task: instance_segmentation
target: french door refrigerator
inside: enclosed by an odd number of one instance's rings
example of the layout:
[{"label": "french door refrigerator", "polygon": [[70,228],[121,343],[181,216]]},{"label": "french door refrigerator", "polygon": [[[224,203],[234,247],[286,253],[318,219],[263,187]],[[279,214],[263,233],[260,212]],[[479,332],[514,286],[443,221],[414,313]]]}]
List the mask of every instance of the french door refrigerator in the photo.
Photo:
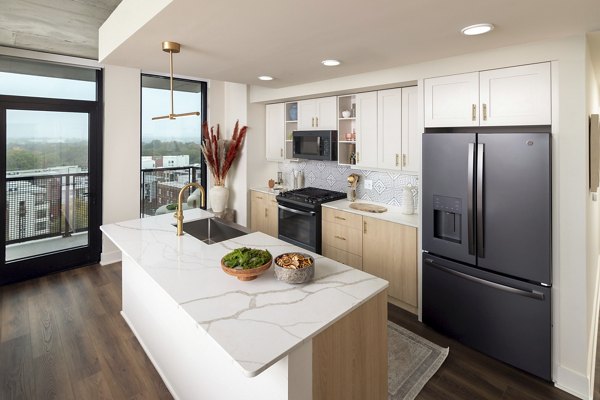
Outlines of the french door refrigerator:
[{"label": "french door refrigerator", "polygon": [[424,133],[423,138],[423,229],[422,318],[426,324],[482,352],[547,380],[551,380],[551,154],[549,133]]}]

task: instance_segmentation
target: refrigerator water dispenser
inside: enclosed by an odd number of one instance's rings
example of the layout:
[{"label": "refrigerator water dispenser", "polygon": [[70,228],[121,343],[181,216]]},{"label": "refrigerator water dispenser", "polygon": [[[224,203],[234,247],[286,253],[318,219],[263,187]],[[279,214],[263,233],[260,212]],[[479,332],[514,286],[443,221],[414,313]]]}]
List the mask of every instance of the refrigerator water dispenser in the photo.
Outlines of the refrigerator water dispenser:
[{"label": "refrigerator water dispenser", "polygon": [[460,198],[433,195],[433,205],[434,237],[444,240],[459,244],[462,242],[461,237],[461,218],[462,202]]}]

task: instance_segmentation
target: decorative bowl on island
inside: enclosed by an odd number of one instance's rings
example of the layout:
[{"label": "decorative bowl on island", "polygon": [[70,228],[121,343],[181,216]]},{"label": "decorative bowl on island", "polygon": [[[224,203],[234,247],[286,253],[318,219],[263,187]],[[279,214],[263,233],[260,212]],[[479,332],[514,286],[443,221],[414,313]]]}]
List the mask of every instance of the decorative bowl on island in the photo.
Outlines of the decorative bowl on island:
[{"label": "decorative bowl on island", "polygon": [[275,258],[274,268],[277,279],[287,283],[298,284],[310,281],[314,276],[315,262],[313,257],[304,253],[294,252],[292,253],[285,253],[280,255]]},{"label": "decorative bowl on island", "polygon": [[244,247],[233,250],[221,259],[221,266],[223,271],[229,275],[234,276],[239,280],[244,281],[254,280],[269,269],[272,263],[273,259],[270,253],[266,250],[254,249]]}]

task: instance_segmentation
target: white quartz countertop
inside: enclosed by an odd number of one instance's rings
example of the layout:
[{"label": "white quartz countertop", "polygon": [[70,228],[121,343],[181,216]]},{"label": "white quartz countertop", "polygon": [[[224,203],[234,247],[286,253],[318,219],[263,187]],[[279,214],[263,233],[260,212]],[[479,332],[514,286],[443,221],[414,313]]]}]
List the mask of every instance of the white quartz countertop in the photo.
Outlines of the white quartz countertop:
[{"label": "white quartz countertop", "polygon": [[[100,228],[108,238],[148,273],[198,326],[214,339],[237,366],[250,378],[257,375],[332,324],[386,288],[389,282],[311,252],[315,259],[315,277],[310,283],[293,285],[276,280],[272,267],[253,281],[243,282],[221,271],[220,260],[229,251],[243,246],[267,249],[273,256],[290,251],[307,251],[262,233],[257,232],[219,243],[208,245],[189,235],[176,236],[173,214],[158,216],[105,225]],[[198,209],[184,210],[185,221],[210,217],[211,213]]]},{"label": "white quartz countertop", "polygon": [[251,188],[250,190],[267,194],[275,195],[279,194],[279,190],[269,189],[271,188],[265,187],[254,187],[256,188]]},{"label": "white quartz countertop", "polygon": [[321,206],[353,213],[369,217],[375,218],[418,228],[420,215],[416,214],[412,214],[408,215],[401,213],[401,207],[387,205],[386,204],[358,200],[354,203],[372,204],[385,207],[389,210],[382,213],[375,213],[362,211],[351,208],[350,207],[351,202],[345,199],[325,203]]}]

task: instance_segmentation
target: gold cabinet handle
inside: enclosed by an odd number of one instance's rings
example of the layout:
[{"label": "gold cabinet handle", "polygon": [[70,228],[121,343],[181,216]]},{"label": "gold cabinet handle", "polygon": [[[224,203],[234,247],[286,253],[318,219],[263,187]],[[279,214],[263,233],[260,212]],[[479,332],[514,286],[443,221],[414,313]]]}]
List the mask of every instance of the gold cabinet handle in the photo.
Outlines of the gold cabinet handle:
[{"label": "gold cabinet handle", "polygon": [[313,116],[311,119],[311,126],[314,127],[315,125],[315,119]]},{"label": "gold cabinet handle", "polygon": [[472,121],[476,121],[476,104],[472,104]]},{"label": "gold cabinet handle", "polygon": [[360,157],[359,152],[356,152],[356,163],[359,163],[360,161]]},{"label": "gold cabinet handle", "polygon": [[269,217],[268,216],[268,208],[265,208],[265,218]]},{"label": "gold cabinet handle", "polygon": [[483,120],[486,121],[487,121],[487,104],[484,103],[482,107],[483,116]]},{"label": "gold cabinet handle", "polygon": [[346,239],[346,238],[336,235],[334,237],[341,240],[345,241]]},{"label": "gold cabinet handle", "polygon": [[338,216],[334,216],[335,219],[337,219],[345,221],[346,219],[342,217]]},{"label": "gold cabinet handle", "polygon": [[263,198],[264,197],[256,196],[256,199],[258,199],[262,200]]},{"label": "gold cabinet handle", "polygon": [[365,220],[363,223],[363,233],[366,234],[367,232],[367,223]]},{"label": "gold cabinet handle", "polygon": [[315,117],[316,121],[316,125],[314,126],[318,127],[319,126],[318,117]]},{"label": "gold cabinet handle", "polygon": [[408,155],[404,154],[402,156],[402,166],[405,167],[406,167],[407,163],[407,156]]},{"label": "gold cabinet handle", "polygon": [[399,166],[399,154],[395,154],[395,166]]},{"label": "gold cabinet handle", "polygon": [[280,156],[283,157],[283,148],[281,148],[280,151]]}]

